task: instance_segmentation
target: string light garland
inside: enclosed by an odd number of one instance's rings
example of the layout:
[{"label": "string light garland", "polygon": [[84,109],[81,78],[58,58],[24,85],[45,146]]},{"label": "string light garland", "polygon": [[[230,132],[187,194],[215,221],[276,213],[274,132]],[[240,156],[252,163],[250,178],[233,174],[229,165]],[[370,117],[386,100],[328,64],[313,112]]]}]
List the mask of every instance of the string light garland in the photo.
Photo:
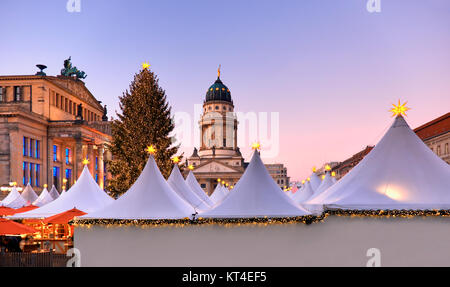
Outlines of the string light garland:
[{"label": "string light garland", "polygon": [[431,216],[440,217],[450,217],[450,210],[436,210],[438,209],[430,210],[405,210],[407,209],[399,210],[381,210],[383,209],[375,210],[342,210],[329,210],[325,211],[328,215],[357,217],[400,217],[404,218],[419,217]]},{"label": "string light garland", "polygon": [[450,210],[380,210],[326,210],[320,215],[312,215],[293,217],[268,217],[242,218],[204,218],[200,217],[193,220],[188,218],[178,219],[87,219],[75,219],[69,222],[70,225],[89,228],[93,226],[118,227],[136,226],[144,228],[159,227],[184,227],[192,225],[219,225],[227,227],[246,225],[254,225],[265,226],[275,224],[309,224],[322,222],[329,216],[362,217],[391,218],[434,217],[450,217]]},{"label": "string light garland", "polygon": [[159,227],[164,226],[171,226],[182,227],[190,225],[224,225],[228,227],[244,225],[258,225],[281,224],[293,224],[297,223],[310,224],[322,221],[328,215],[324,214],[319,216],[312,215],[293,217],[284,217],[280,218],[266,217],[244,218],[204,218],[200,217],[197,219],[192,220],[188,218],[180,219],[161,219],[157,220],[147,219],[75,219],[69,223],[79,227],[85,227],[89,228],[93,226],[104,226],[108,227],[117,226]]}]

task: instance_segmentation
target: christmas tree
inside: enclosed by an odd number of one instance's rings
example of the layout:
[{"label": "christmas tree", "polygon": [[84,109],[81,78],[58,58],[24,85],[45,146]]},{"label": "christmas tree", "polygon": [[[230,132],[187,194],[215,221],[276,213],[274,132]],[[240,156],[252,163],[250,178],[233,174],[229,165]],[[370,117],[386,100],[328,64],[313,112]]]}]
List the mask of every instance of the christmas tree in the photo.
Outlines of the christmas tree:
[{"label": "christmas tree", "polygon": [[113,178],[109,181],[107,189],[115,195],[119,195],[127,191],[136,180],[143,169],[149,156],[145,149],[151,145],[156,148],[155,159],[163,175],[167,178],[172,168],[172,164],[171,157],[175,155],[178,150],[178,146],[172,146],[172,139],[169,134],[173,131],[174,127],[171,117],[171,109],[166,99],[165,91],[159,86],[157,77],[148,67],[143,65],[143,69],[135,76],[128,90],[119,98],[120,104],[121,114],[117,114],[118,118],[112,122],[112,141],[109,148],[113,156],[112,160],[108,162],[109,170]]}]

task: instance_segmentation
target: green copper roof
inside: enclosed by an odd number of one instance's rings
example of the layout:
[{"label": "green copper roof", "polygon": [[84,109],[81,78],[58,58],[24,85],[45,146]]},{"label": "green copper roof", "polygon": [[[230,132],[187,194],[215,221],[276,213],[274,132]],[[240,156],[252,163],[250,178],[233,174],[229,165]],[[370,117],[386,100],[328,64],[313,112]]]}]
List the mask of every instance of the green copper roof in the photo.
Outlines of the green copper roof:
[{"label": "green copper roof", "polygon": [[220,79],[221,78],[217,78],[213,85],[211,85],[206,94],[206,102],[211,101],[221,101],[232,102],[230,90],[224,85]]}]

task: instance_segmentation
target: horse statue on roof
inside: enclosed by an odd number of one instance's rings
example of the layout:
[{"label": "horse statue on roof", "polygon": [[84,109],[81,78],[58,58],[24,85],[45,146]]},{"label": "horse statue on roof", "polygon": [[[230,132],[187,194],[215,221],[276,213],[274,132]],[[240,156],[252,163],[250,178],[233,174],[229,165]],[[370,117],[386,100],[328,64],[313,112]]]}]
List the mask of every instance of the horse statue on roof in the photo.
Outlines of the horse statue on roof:
[{"label": "horse statue on roof", "polygon": [[71,77],[74,75],[75,75],[77,79],[83,79],[87,77],[86,73],[83,71],[78,70],[77,67],[73,66],[72,67],[71,58],[70,56],[68,59],[64,60],[64,67],[65,68],[61,69],[61,75],[69,77]]}]

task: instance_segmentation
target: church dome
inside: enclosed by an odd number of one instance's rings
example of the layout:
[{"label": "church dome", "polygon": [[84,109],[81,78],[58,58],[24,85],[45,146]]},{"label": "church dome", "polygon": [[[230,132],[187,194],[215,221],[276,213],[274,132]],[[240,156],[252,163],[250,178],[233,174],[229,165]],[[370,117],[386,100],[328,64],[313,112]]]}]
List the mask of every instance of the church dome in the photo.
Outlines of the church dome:
[{"label": "church dome", "polygon": [[206,102],[213,101],[224,101],[232,103],[231,95],[230,91],[223,83],[220,79],[220,77],[218,77],[216,81],[215,81],[213,85],[211,85],[206,94]]}]

